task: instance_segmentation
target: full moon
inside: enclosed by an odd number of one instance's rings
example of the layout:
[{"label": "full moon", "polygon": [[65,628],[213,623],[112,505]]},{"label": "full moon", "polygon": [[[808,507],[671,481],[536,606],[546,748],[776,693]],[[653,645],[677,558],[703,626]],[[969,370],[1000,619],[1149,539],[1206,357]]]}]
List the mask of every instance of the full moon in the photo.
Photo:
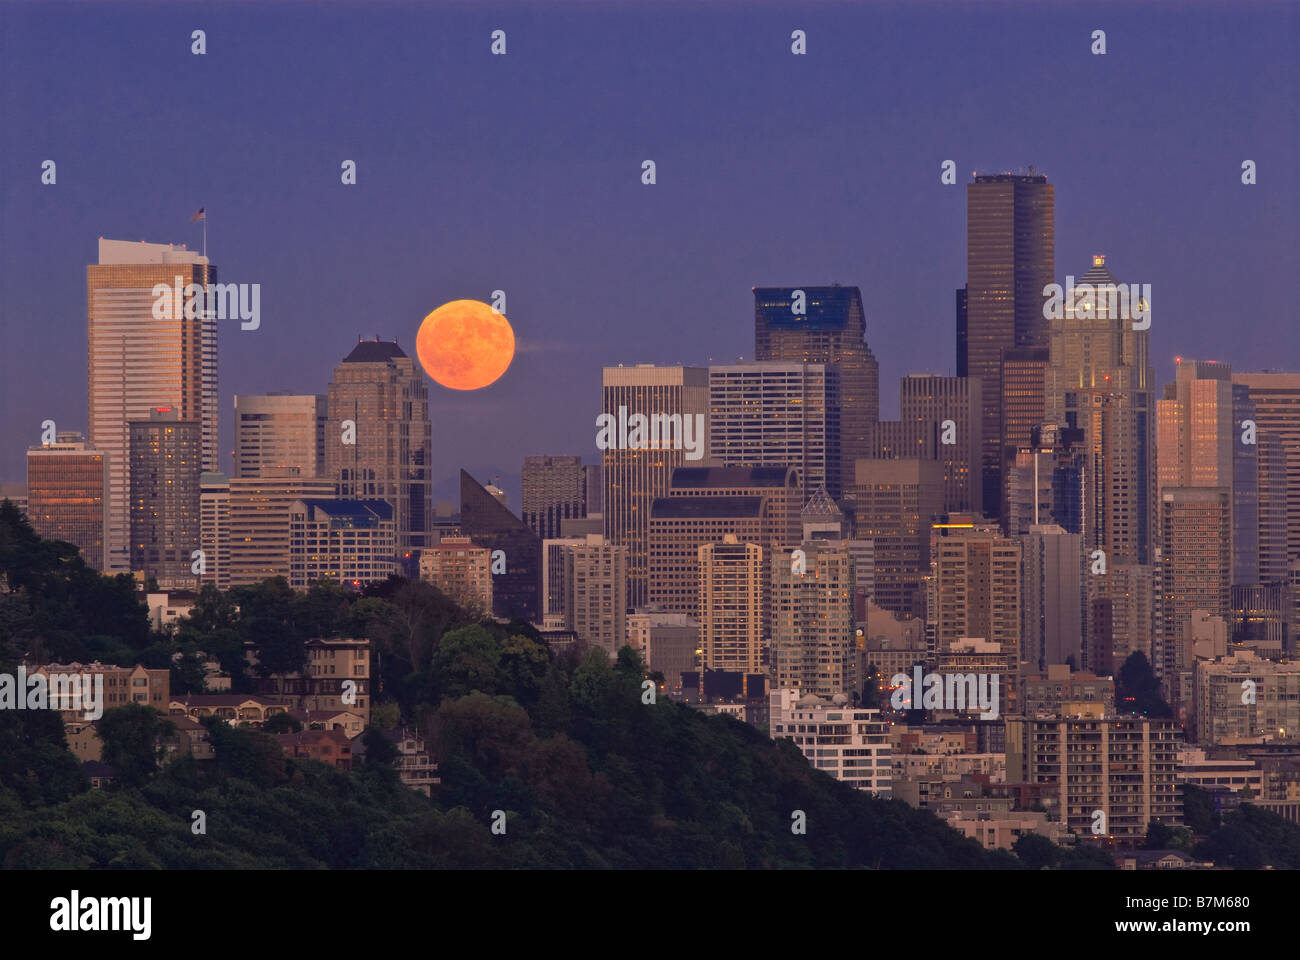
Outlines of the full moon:
[{"label": "full moon", "polygon": [[424,318],[416,337],[416,352],[422,367],[429,376],[444,387],[466,391],[480,389],[494,383],[508,368],[513,358],[515,347],[514,333],[506,317],[485,303],[474,300],[455,300],[438,307]]}]

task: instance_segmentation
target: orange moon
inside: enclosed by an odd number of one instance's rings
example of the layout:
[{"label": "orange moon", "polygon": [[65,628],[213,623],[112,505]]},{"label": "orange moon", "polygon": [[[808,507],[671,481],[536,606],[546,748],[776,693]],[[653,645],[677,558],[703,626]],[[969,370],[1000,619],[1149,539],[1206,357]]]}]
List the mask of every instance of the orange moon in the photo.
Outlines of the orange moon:
[{"label": "orange moon", "polygon": [[480,389],[493,383],[505,373],[514,357],[515,339],[509,320],[487,304],[477,300],[455,300],[438,307],[424,318],[416,337],[416,352],[422,367],[429,376],[444,387],[466,391]]}]

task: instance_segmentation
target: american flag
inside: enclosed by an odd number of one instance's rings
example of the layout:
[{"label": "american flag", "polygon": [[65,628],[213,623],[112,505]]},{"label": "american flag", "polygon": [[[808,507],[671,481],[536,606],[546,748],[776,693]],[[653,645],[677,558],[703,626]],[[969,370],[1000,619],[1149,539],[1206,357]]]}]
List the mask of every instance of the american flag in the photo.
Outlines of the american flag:
[{"label": "american flag", "polygon": [[202,221],[206,219],[205,207],[200,207],[197,212],[194,213],[191,218],[191,223]]}]

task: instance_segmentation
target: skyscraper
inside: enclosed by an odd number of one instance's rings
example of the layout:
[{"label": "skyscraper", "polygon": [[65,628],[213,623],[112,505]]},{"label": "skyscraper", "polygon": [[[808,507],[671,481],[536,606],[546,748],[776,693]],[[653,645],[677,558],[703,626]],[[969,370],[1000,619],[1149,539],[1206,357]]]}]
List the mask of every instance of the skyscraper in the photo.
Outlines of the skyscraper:
[{"label": "skyscraper", "polygon": [[838,473],[828,465],[827,487],[846,495],[853,489],[855,460],[869,455],[874,427],[879,418],[879,373],[876,359],[866,342],[863,301],[858,286],[755,287],[756,360],[825,365],[827,377],[827,409],[839,412]]},{"label": "skyscraper", "polygon": [[765,631],[765,593],[768,586],[764,550],[760,544],[740,542],[736,535],[727,535],[722,542],[706,543],[698,548],[697,557],[699,566],[698,595],[702,668],[751,675],[762,673],[766,670]]},{"label": "skyscraper", "polygon": [[973,515],[957,513],[931,525],[931,587],[935,592],[937,617],[935,625],[936,648],[942,652],[957,640],[979,638],[1000,644],[1002,651],[1017,663],[1021,636],[1021,544],[1001,535],[996,525],[979,522]]},{"label": "skyscraper", "polygon": [[201,422],[180,420],[174,407],[153,408],[149,419],[129,421],[130,457],[130,568],[156,578],[162,585],[183,583],[196,576],[192,573],[193,553],[200,546],[200,486],[202,447]]},{"label": "skyscraper", "polygon": [[[958,294],[959,373],[980,379],[983,389],[983,502],[985,511],[993,512],[1000,507],[1003,439],[1001,435],[1002,367],[1004,349],[1047,346],[1049,333],[1044,313],[1045,287],[1054,281],[1054,188],[1043,175],[1027,174],[978,175],[967,187],[967,279],[964,298]],[[965,365],[961,356],[961,324],[965,321]]]},{"label": "skyscraper", "polygon": [[415,572],[415,551],[427,545],[432,513],[432,441],[428,405],[428,391],[422,374],[396,343],[376,340],[359,342],[336,368],[328,390],[328,420],[325,433],[326,473],[337,481],[339,496],[346,499],[383,499],[393,505],[398,537],[398,552],[408,574]]},{"label": "skyscraper", "polygon": [[591,534],[578,543],[563,546],[565,626],[590,645],[602,648],[613,658],[626,642],[626,566],[628,550],[626,546],[609,543],[600,534]]},{"label": "skyscraper", "polygon": [[[171,406],[181,420],[200,424],[202,470],[217,470],[217,321],[200,309],[187,319],[184,310],[174,311],[173,292],[194,284],[204,288],[216,282],[216,269],[206,257],[172,244],[136,243],[99,239],[98,263],[87,266],[88,316],[88,441],[109,459],[109,499],[105,570],[119,573],[130,568],[130,420],[148,420],[150,408]],[[153,291],[158,284],[166,287],[164,310],[154,311],[160,299]]]},{"label": "skyscraper", "polygon": [[60,432],[55,443],[30,447],[27,453],[27,515],[34,531],[43,538],[71,543],[79,548],[83,561],[93,569],[103,570],[107,511],[109,499],[107,458],[85,442],[80,433]]},{"label": "skyscraper", "polygon": [[531,455],[525,457],[522,472],[522,519],[542,540],[560,538],[562,520],[585,517],[587,513],[586,490],[587,472],[583,467],[581,456]]},{"label": "skyscraper", "polygon": [[[224,512],[227,561],[224,575],[230,586],[254,584],[268,578],[290,575],[290,509],[296,501],[310,499],[328,500],[335,497],[335,482],[327,478],[305,477],[294,467],[265,467],[258,476],[226,479]],[[211,503],[210,521],[219,524],[223,513],[220,484],[209,488]]]},{"label": "skyscraper", "polygon": [[1142,329],[1123,308],[1128,303],[1131,315],[1139,299],[1115,295],[1121,286],[1107,268],[1104,255],[1094,255],[1092,266],[1072,292],[1067,289],[1058,318],[1053,318],[1046,392],[1047,419],[1054,424],[1083,431],[1080,449],[1084,453],[1085,491],[1084,549],[1104,549],[1108,563],[1151,563],[1151,552],[1157,538],[1156,501],[1156,387],[1149,356],[1149,330]]},{"label": "skyscraper", "polygon": [[1231,558],[1231,489],[1222,487],[1166,487],[1161,493],[1161,620],[1153,662],[1156,674],[1164,682],[1171,704],[1179,703],[1185,693],[1181,675],[1190,669],[1188,630],[1192,611],[1197,610],[1228,620],[1230,613]]},{"label": "skyscraper", "polygon": [[273,393],[265,395],[235,395],[235,429],[234,477],[256,477],[264,467],[297,467],[303,477],[326,477],[325,452],[325,428],[328,398],[324,395],[299,395]]},{"label": "skyscraper", "polygon": [[924,374],[912,374],[900,378],[900,421],[878,421],[871,456],[878,458],[920,458],[937,460],[943,464],[944,488],[944,511],[982,511],[981,451],[982,411],[982,387],[979,380]]},{"label": "skyscraper", "polygon": [[874,598],[877,605],[901,617],[924,617],[925,597],[921,589],[922,578],[930,571],[930,526],[935,517],[943,514],[943,473],[941,464],[932,460],[911,458],[907,459],[865,459],[858,461],[854,504],[856,537],[874,541]]},{"label": "skyscraper", "polygon": [[[1232,378],[1234,383],[1245,385],[1255,406],[1255,419],[1259,436],[1269,438],[1281,446],[1280,456],[1285,474],[1285,483],[1276,485],[1268,484],[1266,489],[1275,490],[1285,487],[1286,556],[1288,563],[1300,557],[1300,373],[1263,372],[1259,373],[1235,373]],[[1261,511],[1271,514],[1277,509],[1262,499]]]},{"label": "skyscraper", "polygon": [[861,686],[863,668],[855,644],[853,617],[853,579],[852,562],[846,541],[806,541],[797,548],[803,555],[784,550],[773,553],[770,565],[771,596],[770,673],[776,689],[796,689],[828,698],[841,694],[851,697]]},{"label": "skyscraper", "polygon": [[[828,404],[826,364],[759,362],[709,367],[710,462],[720,466],[794,466],[798,471],[805,499],[824,484],[832,497],[841,496],[838,487],[829,485],[838,480],[839,410]],[[836,467],[828,477],[828,464]]]},{"label": "skyscraper", "polygon": [[[674,468],[688,464],[684,440],[679,444],[640,449],[615,443],[603,451],[603,508],[605,536],[610,542],[628,546],[628,607],[642,607],[648,602],[648,545],[651,508],[656,499],[667,496]],[[704,368],[639,364],[632,367],[605,367],[602,372],[602,415],[629,422],[637,413],[645,417],[680,417],[680,423],[703,424],[702,436],[691,436],[700,445],[701,461],[708,451],[708,371]]]}]

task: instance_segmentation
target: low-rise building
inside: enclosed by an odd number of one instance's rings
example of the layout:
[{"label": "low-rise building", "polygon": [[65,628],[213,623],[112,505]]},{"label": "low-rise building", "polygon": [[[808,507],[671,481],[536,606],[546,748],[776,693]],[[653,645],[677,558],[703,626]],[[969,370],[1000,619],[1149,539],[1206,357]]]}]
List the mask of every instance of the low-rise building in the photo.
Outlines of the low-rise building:
[{"label": "low-rise building", "polygon": [[776,689],[770,693],[769,732],[774,739],[783,737],[792,740],[813,766],[858,789],[867,790],[878,796],[890,797],[892,780],[891,750],[887,724],[882,719],[879,711],[854,709],[843,702],[826,701],[797,689]]}]

